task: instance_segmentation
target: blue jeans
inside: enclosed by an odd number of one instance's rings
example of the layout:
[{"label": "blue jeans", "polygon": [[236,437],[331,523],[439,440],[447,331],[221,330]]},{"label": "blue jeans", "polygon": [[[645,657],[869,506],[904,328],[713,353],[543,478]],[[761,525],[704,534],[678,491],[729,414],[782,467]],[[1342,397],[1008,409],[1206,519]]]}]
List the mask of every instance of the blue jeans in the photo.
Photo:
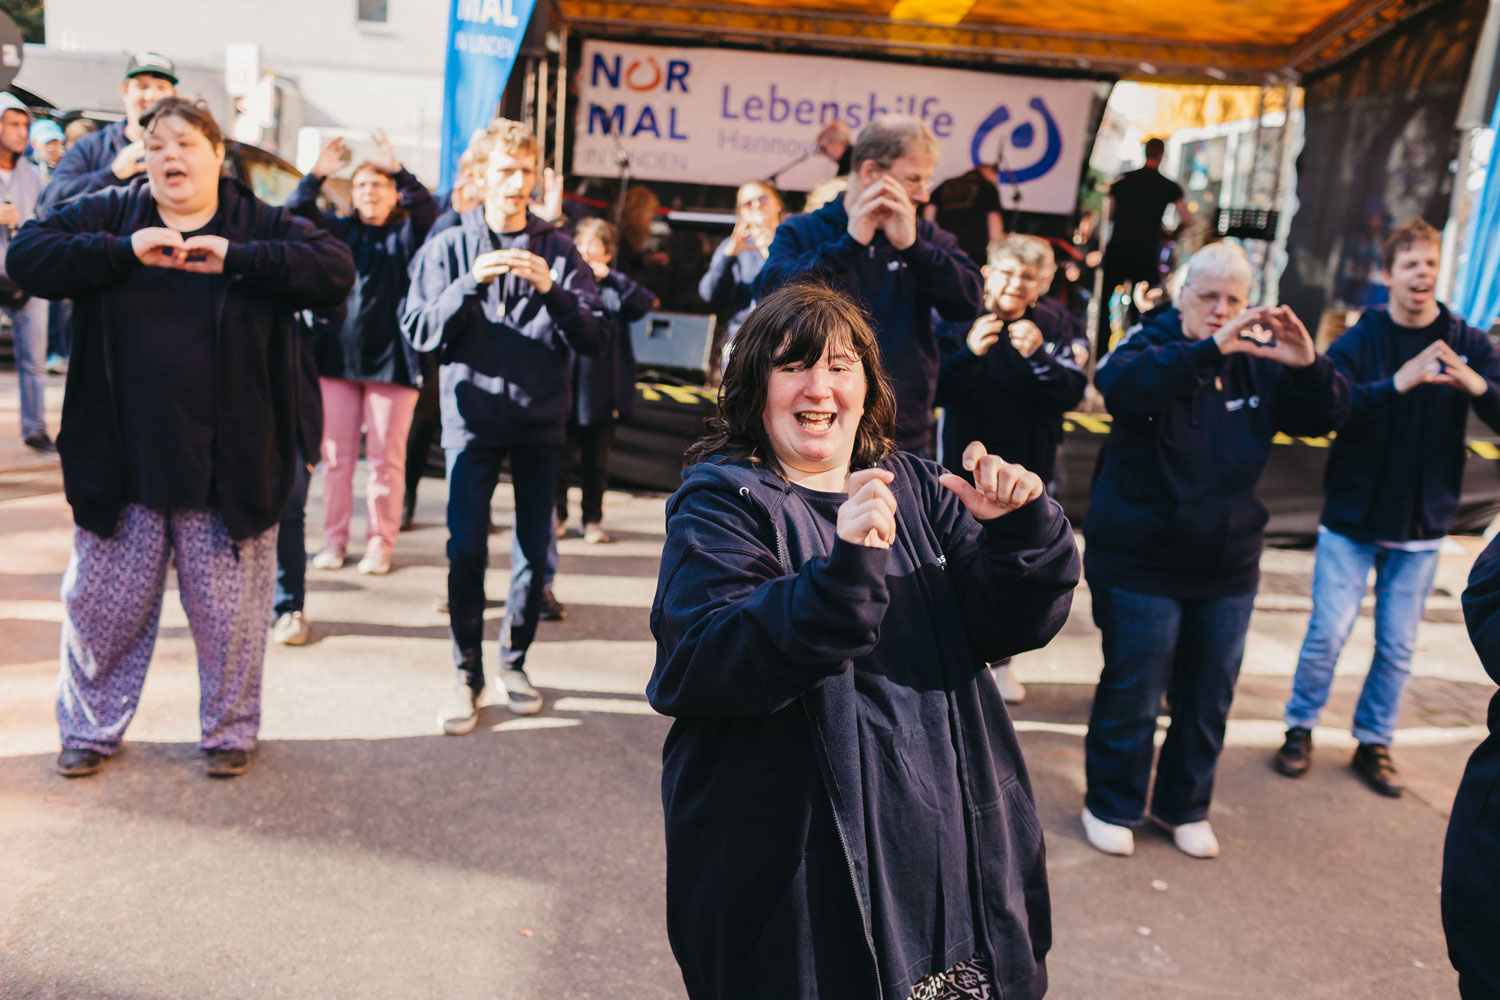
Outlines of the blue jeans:
[{"label": "blue jeans", "polygon": [[14,348],[20,391],[19,398],[21,433],[23,438],[46,432],[45,406],[45,389],[48,318],[49,302],[32,296],[21,308],[5,310],[11,318]]},{"label": "blue jeans", "polygon": [[1337,660],[1356,620],[1372,565],[1375,571],[1375,650],[1354,714],[1352,732],[1358,743],[1391,744],[1414,648],[1416,632],[1438,567],[1438,550],[1404,551],[1358,541],[1332,531],[1319,529],[1312,590],[1313,608],[1295,674],[1292,694],[1284,709],[1287,727],[1315,728],[1329,693]]},{"label": "blue jeans", "polygon": [[277,545],[277,570],[275,599],[273,613],[277,616],[304,610],[307,553],[305,543],[305,511],[311,476],[301,447],[299,446],[294,481],[281,517]]},{"label": "blue jeans", "polygon": [[500,641],[500,657],[503,668],[521,668],[536,631],[544,586],[543,573],[535,571],[546,565],[548,545],[553,539],[553,501],[559,448],[555,445],[488,445],[474,443],[445,451],[449,492],[447,512],[449,573],[448,580],[449,612],[455,662],[476,689],[485,683],[481,655],[483,637],[484,579],[489,557],[489,507],[503,463],[509,456],[515,497],[515,520],[510,587]]},{"label": "blue jeans", "polygon": [[1085,746],[1087,789],[1085,804],[1096,817],[1117,825],[1136,826],[1144,818],[1158,716],[1164,692],[1168,695],[1172,719],[1160,753],[1150,813],[1167,824],[1179,825],[1204,819],[1208,812],[1217,760],[1221,750],[1255,596],[1254,592],[1208,600],[1181,600],[1093,585],[1090,581],[1094,619],[1103,634],[1104,666],[1094,699]]}]

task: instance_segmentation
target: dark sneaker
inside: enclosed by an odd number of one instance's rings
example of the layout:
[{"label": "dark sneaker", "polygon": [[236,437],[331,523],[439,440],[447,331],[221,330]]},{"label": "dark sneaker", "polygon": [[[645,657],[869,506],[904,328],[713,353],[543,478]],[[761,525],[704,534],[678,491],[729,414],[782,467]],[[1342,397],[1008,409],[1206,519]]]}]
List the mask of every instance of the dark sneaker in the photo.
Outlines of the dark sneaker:
[{"label": "dark sneaker", "polygon": [[205,751],[205,775],[212,777],[231,777],[244,774],[250,768],[250,752],[243,749],[214,749]]},{"label": "dark sneaker", "polygon": [[1290,727],[1286,732],[1285,741],[1274,757],[1273,766],[1276,771],[1285,776],[1294,778],[1303,776],[1310,768],[1312,748],[1312,733],[1307,727]]},{"label": "dark sneaker", "polygon": [[1351,766],[1370,787],[1381,794],[1392,798],[1401,796],[1404,788],[1400,783],[1397,771],[1388,748],[1382,744],[1366,743],[1359,745],[1352,759]]},{"label": "dark sneaker", "polygon": [[524,669],[502,669],[501,678],[507,694],[508,707],[511,712],[518,715],[536,715],[543,710],[543,696],[531,685]]},{"label": "dark sneaker", "polygon": [[412,530],[414,526],[414,512],[416,499],[414,495],[407,494],[403,498],[403,505],[401,519],[399,525],[399,531],[403,532]]},{"label": "dark sneaker", "polygon": [[543,594],[540,612],[541,620],[556,622],[565,620],[567,616],[566,608],[555,596],[550,588],[546,588]]},{"label": "dark sneaker", "polygon": [[78,749],[74,748],[61,750],[56,762],[56,769],[59,774],[66,777],[80,777],[95,774],[102,768],[106,759],[104,755],[90,749]]},{"label": "dark sneaker", "polygon": [[443,701],[438,716],[438,723],[444,733],[450,735],[463,735],[471,732],[477,724],[479,701],[483,693],[483,688],[473,688],[465,675],[460,674],[453,687]]},{"label": "dark sneaker", "polygon": [[46,432],[42,432],[23,437],[23,444],[35,451],[47,454],[57,454],[57,449],[55,443]]}]

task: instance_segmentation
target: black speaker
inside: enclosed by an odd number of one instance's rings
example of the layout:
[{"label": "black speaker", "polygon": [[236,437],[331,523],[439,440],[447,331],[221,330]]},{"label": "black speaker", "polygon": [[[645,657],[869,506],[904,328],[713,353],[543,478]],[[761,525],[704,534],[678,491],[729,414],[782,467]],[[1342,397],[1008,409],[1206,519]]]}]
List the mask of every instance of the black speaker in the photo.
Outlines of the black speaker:
[{"label": "black speaker", "polygon": [[709,375],[716,320],[716,316],[666,312],[653,312],[631,324],[630,332],[638,369],[666,370],[706,383]]}]

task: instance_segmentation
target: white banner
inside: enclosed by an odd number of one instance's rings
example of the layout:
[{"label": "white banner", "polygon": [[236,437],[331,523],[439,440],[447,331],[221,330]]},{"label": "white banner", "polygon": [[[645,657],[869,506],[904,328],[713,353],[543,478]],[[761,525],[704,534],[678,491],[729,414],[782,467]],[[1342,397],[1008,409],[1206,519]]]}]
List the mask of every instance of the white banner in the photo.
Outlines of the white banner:
[{"label": "white banner", "polygon": [[774,174],[780,188],[805,191],[835,174],[835,164],[814,150],[815,137],[825,123],[841,118],[855,134],[874,116],[900,113],[926,120],[939,140],[940,156],[935,182],[1003,159],[1005,207],[1012,208],[1011,176],[1020,188],[1022,210],[1068,214],[1074,210],[1088,136],[1091,83],[875,62],[711,49],[672,48],[588,40],[584,42],[579,121],[574,150],[574,171],[584,176],[616,176],[620,148],[628,155],[630,176],[645,180],[732,185]]}]

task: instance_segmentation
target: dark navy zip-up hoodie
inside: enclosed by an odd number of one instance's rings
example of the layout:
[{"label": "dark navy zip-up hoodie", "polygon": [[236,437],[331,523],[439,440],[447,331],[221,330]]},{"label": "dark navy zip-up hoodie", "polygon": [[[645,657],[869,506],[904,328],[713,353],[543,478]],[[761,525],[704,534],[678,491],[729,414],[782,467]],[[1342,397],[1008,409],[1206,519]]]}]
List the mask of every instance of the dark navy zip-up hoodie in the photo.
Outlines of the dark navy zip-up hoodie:
[{"label": "dark navy zip-up hoodie", "polygon": [[1328,356],[1351,383],[1351,413],[1331,446],[1325,473],[1322,524],[1339,533],[1361,541],[1402,541],[1439,538],[1449,531],[1458,507],[1466,456],[1465,431],[1470,408],[1490,427],[1500,432],[1500,357],[1487,337],[1441,306],[1436,331],[1490,386],[1478,399],[1459,388],[1419,384],[1403,395],[1395,391],[1394,373],[1434,340],[1434,328],[1416,329],[1397,326],[1384,309],[1368,311],[1329,347]]},{"label": "dark navy zip-up hoodie", "polygon": [[984,664],[1049,642],[1067,618],[1080,568],[1068,521],[1049,497],[981,525],[939,481],[940,466],[900,452],[886,461],[899,511],[896,544],[887,551],[832,540],[826,513],[762,465],[745,460],[700,463],[685,471],[683,485],[668,503],[667,539],[650,623],[659,648],[647,695],[655,709],[675,719],[664,748],[668,932],[692,1000],[902,1000],[916,979],[979,953],[991,959],[1004,997],[1041,997],[1051,933],[1043,846],[1030,786],[1010,719]]},{"label": "dark navy zip-up hoodie", "polygon": [[1139,593],[1185,599],[1214,599],[1250,592],[1258,585],[1262,532],[1268,514],[1253,492],[1267,462],[1274,434],[1319,435],[1336,428],[1349,411],[1349,385],[1323,355],[1306,368],[1291,370],[1272,360],[1241,354],[1223,355],[1212,337],[1192,342],[1183,335],[1179,311],[1174,307],[1148,317],[1122,340],[1095,371],[1095,382],[1114,421],[1099,458],[1091,504],[1085,519],[1085,563],[1090,583]]},{"label": "dark navy zip-up hoodie", "polygon": [[951,235],[918,216],[916,241],[905,250],[897,250],[879,230],[867,247],[848,234],[848,214],[840,197],[813,213],[787,218],[778,228],[755,290],[757,299],[801,275],[818,278],[845,292],[867,312],[878,338],[883,364],[896,390],[898,446],[906,450],[922,450],[931,443],[940,357],[931,315],[934,308],[942,319],[968,323],[979,316],[984,282],[979,268],[962,252]]},{"label": "dark navy zip-up hoodie", "polygon": [[84,195],[119,186],[126,186],[143,174],[122,180],[113,173],[113,163],[120,150],[128,144],[125,135],[126,122],[122,119],[79,138],[51,172],[48,184],[38,201],[37,213],[40,218]]},{"label": "dark navy zip-up hoodie", "polygon": [[611,269],[598,287],[602,311],[601,327],[607,340],[597,357],[575,356],[572,363],[573,408],[570,422],[578,426],[594,426],[615,420],[629,421],[634,415],[636,365],[629,324],[649,313],[656,299],[652,291],[638,284],[621,272]]},{"label": "dark navy zip-up hoodie", "polygon": [[[241,540],[258,534],[279,522],[294,475],[301,424],[299,362],[294,314],[299,310],[341,305],[354,281],[354,269],[347,247],[303,218],[258,200],[240,182],[225,178],[219,184],[218,234],[231,241],[223,274],[201,276],[214,287],[217,313],[212,373],[216,421],[212,455],[215,504],[232,539]],[[127,499],[126,462],[116,388],[116,357],[130,349],[139,293],[131,279],[142,267],[131,246],[131,234],[158,218],[147,182],[143,178],[127,187],[113,187],[73,201],[44,220],[27,222],[11,245],[7,262],[10,275],[25,289],[44,298],[73,298],[75,336],[58,444],[62,460],[65,491],[77,524],[101,536],[112,536]],[[152,432],[171,435],[175,428],[162,426]]]},{"label": "dark navy zip-up hoodie", "polygon": [[[1500,691],[1490,697],[1487,721],[1490,734],[1471,755],[1453,803],[1444,849],[1441,904],[1442,918],[1450,959],[1459,973],[1463,998],[1500,997],[1500,952],[1494,946],[1500,935],[1500,831]],[[1473,565],[1462,599],[1463,613],[1472,644],[1489,676],[1500,684],[1500,538],[1491,542]]]},{"label": "dark navy zip-up hoodie", "polygon": [[569,352],[592,357],[603,347],[601,307],[594,275],[565,233],[528,213],[524,230],[509,241],[544,258],[551,266],[554,285],[544,296],[522,278],[506,273],[481,286],[472,276],[473,261],[506,238],[489,231],[482,206],[462,215],[462,225],[438,233],[423,246],[414,260],[402,324],[404,334],[418,352],[438,351],[443,448],[459,448],[473,442],[488,445],[563,444],[570,407]]},{"label": "dark navy zip-up hoodie", "polygon": [[982,356],[975,355],[966,342],[973,323],[940,323],[937,331],[944,358],[939,377],[937,403],[944,408],[943,435],[943,460],[949,469],[962,476],[962,452],[972,440],[980,440],[989,452],[1036,473],[1046,484],[1054,480],[1058,448],[1063,438],[1063,414],[1079,404],[1087,385],[1087,376],[1074,358],[1073,343],[1088,344],[1080,322],[1062,307],[1040,303],[1022,317],[1038,325],[1044,343],[1027,358],[1012,346],[1006,333]]},{"label": "dark navy zip-up hoodie", "polygon": [[401,308],[409,284],[408,267],[438,213],[436,203],[427,189],[409,172],[402,168],[392,176],[401,201],[383,226],[366,225],[358,216],[341,217],[320,211],[316,203],[324,180],[310,173],[302,178],[285,207],[307,218],[345,243],[350,249],[358,272],[342,322],[325,330],[316,340],[319,375],[329,378],[385,382],[414,387],[421,385],[422,369],[418,354],[400,333]]}]

